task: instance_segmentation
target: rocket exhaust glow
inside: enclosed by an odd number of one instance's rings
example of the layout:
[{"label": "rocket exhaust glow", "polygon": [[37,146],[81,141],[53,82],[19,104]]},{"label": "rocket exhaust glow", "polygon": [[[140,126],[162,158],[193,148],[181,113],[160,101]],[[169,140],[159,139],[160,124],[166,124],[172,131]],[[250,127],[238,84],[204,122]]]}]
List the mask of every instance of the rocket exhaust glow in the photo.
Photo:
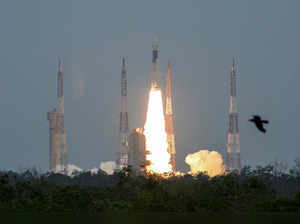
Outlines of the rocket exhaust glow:
[{"label": "rocket exhaust glow", "polygon": [[146,155],[146,160],[150,161],[150,165],[146,166],[146,170],[149,172],[153,172],[161,174],[172,171],[172,167],[170,163],[170,155],[167,150],[168,146],[167,139],[167,135],[165,129],[165,124],[163,106],[161,89],[156,86],[156,85],[152,83],[151,88],[149,93],[149,97],[147,113],[146,120],[144,128],[144,133],[146,137],[146,150],[150,153]]}]

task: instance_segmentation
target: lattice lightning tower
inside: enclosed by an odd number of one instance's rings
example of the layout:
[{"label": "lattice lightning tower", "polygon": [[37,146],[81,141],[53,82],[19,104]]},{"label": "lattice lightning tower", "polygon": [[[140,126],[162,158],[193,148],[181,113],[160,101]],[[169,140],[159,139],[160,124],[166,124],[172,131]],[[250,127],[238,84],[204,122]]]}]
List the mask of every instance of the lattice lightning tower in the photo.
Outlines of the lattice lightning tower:
[{"label": "lattice lightning tower", "polygon": [[168,145],[168,151],[171,155],[171,159],[170,164],[172,165],[172,169],[175,173],[176,169],[176,155],[175,138],[174,125],[173,106],[172,91],[172,87],[171,82],[172,84],[171,73],[171,65],[169,60],[168,65],[168,71],[166,75],[166,96],[165,111],[166,129]]},{"label": "lattice lightning tower", "polygon": [[47,113],[50,127],[49,133],[50,131],[49,142],[49,165],[50,171],[59,172],[66,172],[67,166],[67,156],[66,137],[66,133],[64,125],[64,90],[63,77],[64,75],[62,69],[62,63],[60,59],[58,64],[57,85],[57,102],[56,107],[52,110]]},{"label": "lattice lightning tower", "polygon": [[118,153],[117,164],[117,169],[121,169],[128,166],[128,141],[129,127],[128,123],[127,104],[127,74],[125,62],[125,58],[122,58],[121,82],[121,102],[120,123],[120,128],[119,132],[120,138],[120,144]]},{"label": "lattice lightning tower", "polygon": [[226,167],[228,171],[232,171],[234,170],[241,171],[240,150],[239,134],[238,123],[237,101],[236,99],[236,78],[235,65],[235,61],[233,57],[232,70],[230,76],[230,99],[229,120],[228,139],[227,146],[227,150]]}]

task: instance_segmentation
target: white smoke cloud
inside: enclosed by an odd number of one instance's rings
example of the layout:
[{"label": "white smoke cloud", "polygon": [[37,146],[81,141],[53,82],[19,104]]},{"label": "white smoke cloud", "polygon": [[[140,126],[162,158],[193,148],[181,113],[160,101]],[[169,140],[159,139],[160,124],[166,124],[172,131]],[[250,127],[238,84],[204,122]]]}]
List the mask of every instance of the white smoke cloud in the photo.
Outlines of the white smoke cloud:
[{"label": "white smoke cloud", "polygon": [[52,172],[56,173],[60,173],[64,174],[66,172],[67,175],[70,176],[75,176],[73,175],[79,172],[80,172],[84,171],[79,167],[73,164],[68,164],[65,170],[64,171],[64,167],[60,165],[57,165],[54,171]]},{"label": "white smoke cloud", "polygon": [[194,175],[195,175],[201,172],[205,172],[207,175],[211,177],[222,174],[225,172],[225,167],[223,164],[223,160],[221,154],[215,151],[203,150],[198,151],[192,154],[188,154],[185,159],[185,161],[190,167],[190,171],[188,172]]},{"label": "white smoke cloud", "polygon": [[95,167],[90,169],[84,170],[77,166],[73,164],[68,164],[65,170],[62,165],[57,165],[55,170],[52,172],[57,173],[65,174],[72,177],[79,173],[84,172],[89,172],[92,174],[97,174],[100,169],[104,171],[108,174],[110,175],[113,174],[114,171],[116,167],[116,163],[113,161],[106,161],[100,163],[99,168]]},{"label": "white smoke cloud", "polygon": [[95,167],[91,169],[88,169],[88,171],[92,174],[97,174],[99,170],[100,169]]},{"label": "white smoke cloud", "polygon": [[79,167],[73,164],[68,164],[67,167],[67,175],[71,176],[75,174],[76,173],[84,171]]},{"label": "white smoke cloud", "polygon": [[107,174],[111,175],[113,174],[115,169],[116,169],[116,165],[115,161],[104,161],[106,162],[101,162],[100,165],[100,169],[106,172]]}]

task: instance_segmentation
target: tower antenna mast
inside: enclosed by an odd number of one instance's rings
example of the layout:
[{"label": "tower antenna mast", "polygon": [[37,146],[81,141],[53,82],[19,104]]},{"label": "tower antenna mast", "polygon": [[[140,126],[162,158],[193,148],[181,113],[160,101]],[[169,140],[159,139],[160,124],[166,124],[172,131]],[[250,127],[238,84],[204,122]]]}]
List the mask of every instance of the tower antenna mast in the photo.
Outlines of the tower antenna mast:
[{"label": "tower antenna mast", "polygon": [[229,124],[228,135],[227,146],[226,163],[226,167],[228,171],[230,171],[237,170],[239,173],[241,169],[240,152],[239,132],[238,123],[237,101],[236,97],[237,95],[236,86],[236,80],[235,63],[235,59],[233,56],[232,66],[232,70],[230,74],[230,98],[229,119]]}]

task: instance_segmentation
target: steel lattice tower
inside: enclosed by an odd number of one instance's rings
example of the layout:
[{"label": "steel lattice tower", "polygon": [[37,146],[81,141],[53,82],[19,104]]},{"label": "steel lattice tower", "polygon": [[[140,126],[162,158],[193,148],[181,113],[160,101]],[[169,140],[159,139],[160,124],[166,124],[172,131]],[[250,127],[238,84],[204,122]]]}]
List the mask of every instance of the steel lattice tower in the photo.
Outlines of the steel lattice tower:
[{"label": "steel lattice tower", "polygon": [[119,132],[120,136],[120,145],[118,153],[117,164],[117,169],[121,169],[128,166],[128,141],[129,127],[128,123],[127,104],[127,74],[125,62],[125,58],[122,58],[121,82],[121,102],[120,123],[120,128]]},{"label": "steel lattice tower", "polygon": [[64,125],[64,98],[63,79],[62,62],[59,58],[58,66],[57,83],[57,105],[53,110],[48,112],[48,118],[50,127],[50,131],[49,142],[50,142],[49,149],[49,166],[50,170],[55,172],[62,171],[66,172],[67,166],[67,156],[66,137],[66,133]]},{"label": "steel lattice tower", "polygon": [[166,129],[168,145],[168,151],[171,155],[171,159],[170,163],[174,172],[176,171],[176,155],[175,138],[174,125],[173,106],[172,91],[172,87],[171,82],[172,84],[171,75],[171,65],[169,60],[168,65],[168,71],[166,75],[166,96],[165,111]]},{"label": "steel lattice tower", "polygon": [[237,110],[236,89],[236,78],[235,65],[235,61],[233,57],[232,70],[230,76],[230,99],[229,120],[228,139],[227,146],[227,150],[226,167],[228,171],[232,171],[234,170],[241,171],[240,152],[239,132],[238,125],[238,114]]}]

